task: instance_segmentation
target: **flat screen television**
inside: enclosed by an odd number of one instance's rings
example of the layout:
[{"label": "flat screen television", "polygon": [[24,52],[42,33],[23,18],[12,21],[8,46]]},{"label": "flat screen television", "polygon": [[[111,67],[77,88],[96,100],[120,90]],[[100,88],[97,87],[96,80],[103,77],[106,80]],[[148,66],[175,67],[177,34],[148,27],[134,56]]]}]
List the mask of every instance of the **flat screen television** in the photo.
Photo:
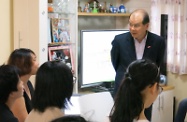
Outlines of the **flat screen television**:
[{"label": "flat screen television", "polygon": [[111,62],[110,51],[112,47],[111,43],[116,35],[123,33],[129,32],[129,30],[81,30],[80,33],[80,44],[79,49],[80,47],[79,54],[79,76],[78,80],[79,84],[79,88],[90,87],[101,85],[104,82],[114,82],[115,76],[115,71],[113,67]]}]

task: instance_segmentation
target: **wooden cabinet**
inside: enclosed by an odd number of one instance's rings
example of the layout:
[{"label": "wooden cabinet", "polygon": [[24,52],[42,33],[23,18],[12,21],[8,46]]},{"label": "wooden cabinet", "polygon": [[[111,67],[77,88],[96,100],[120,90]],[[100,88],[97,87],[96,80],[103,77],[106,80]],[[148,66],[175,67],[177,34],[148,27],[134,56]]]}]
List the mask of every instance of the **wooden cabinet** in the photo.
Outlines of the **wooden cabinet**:
[{"label": "wooden cabinet", "polygon": [[14,49],[19,48],[29,48],[33,50],[36,54],[39,62],[41,64],[46,61],[47,61],[47,0],[14,0],[13,3],[13,14],[14,38],[14,46],[13,44]]},{"label": "wooden cabinet", "polygon": [[173,110],[174,98],[173,91],[174,91],[173,87],[169,86],[164,87],[165,90],[159,95],[153,104],[152,113],[152,121],[150,122],[173,122]]}]

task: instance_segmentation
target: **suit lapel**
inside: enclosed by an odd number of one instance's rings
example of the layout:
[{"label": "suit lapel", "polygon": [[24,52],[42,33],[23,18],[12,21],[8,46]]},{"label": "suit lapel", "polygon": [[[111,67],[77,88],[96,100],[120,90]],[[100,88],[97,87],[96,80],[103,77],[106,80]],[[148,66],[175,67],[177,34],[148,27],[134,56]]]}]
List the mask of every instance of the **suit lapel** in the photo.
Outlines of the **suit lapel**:
[{"label": "suit lapel", "polygon": [[127,48],[128,48],[129,58],[130,56],[132,60],[136,60],[137,58],[136,57],[136,53],[134,41],[133,37],[132,37],[130,33],[128,40],[127,39],[128,43]]},{"label": "suit lapel", "polygon": [[153,41],[151,39],[150,33],[148,32],[147,38],[144,50],[143,57],[144,58],[148,56],[146,55],[150,53],[148,53],[149,51],[152,47],[152,43]]}]

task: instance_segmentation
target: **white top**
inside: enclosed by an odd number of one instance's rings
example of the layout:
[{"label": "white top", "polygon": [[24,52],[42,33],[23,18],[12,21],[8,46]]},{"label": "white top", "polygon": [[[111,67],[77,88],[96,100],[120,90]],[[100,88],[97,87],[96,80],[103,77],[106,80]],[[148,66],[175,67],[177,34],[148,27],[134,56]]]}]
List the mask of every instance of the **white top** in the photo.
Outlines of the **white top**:
[{"label": "white top", "polygon": [[34,109],[30,112],[25,121],[26,122],[49,122],[55,119],[63,116],[64,114],[61,110],[61,109],[54,107],[50,107],[48,108],[42,113],[34,110]]},{"label": "white top", "polygon": [[[135,120],[134,118],[133,122],[151,122],[147,120]],[[105,122],[110,122],[109,117],[106,117],[104,121]]]},{"label": "white top", "polygon": [[140,42],[134,38],[135,47],[136,51],[136,58],[138,59],[142,59],[143,55],[146,42],[147,38],[147,34],[146,37],[141,41],[143,42]]},{"label": "white top", "polygon": [[133,122],[150,122],[147,120],[133,120]]}]

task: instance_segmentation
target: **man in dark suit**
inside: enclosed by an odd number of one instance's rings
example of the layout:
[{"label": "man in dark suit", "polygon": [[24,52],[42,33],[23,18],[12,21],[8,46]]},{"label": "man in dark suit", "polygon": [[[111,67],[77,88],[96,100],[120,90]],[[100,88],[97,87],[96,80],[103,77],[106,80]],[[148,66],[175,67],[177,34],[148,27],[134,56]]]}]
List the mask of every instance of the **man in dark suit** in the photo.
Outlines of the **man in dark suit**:
[{"label": "man in dark suit", "polygon": [[[112,63],[114,68],[116,72],[115,82],[114,93],[114,97],[119,87],[120,83],[124,76],[126,69],[131,62],[138,59],[146,58],[151,60],[156,63],[159,67],[163,61],[165,49],[165,43],[164,38],[161,37],[148,31],[149,23],[149,16],[147,12],[145,10],[141,9],[136,9],[138,10],[133,11],[130,16],[129,19],[129,30],[130,32],[122,34],[115,36],[114,40],[112,41],[111,58]],[[151,107],[145,111],[146,116],[149,121],[151,118],[151,108],[153,107]]]}]

